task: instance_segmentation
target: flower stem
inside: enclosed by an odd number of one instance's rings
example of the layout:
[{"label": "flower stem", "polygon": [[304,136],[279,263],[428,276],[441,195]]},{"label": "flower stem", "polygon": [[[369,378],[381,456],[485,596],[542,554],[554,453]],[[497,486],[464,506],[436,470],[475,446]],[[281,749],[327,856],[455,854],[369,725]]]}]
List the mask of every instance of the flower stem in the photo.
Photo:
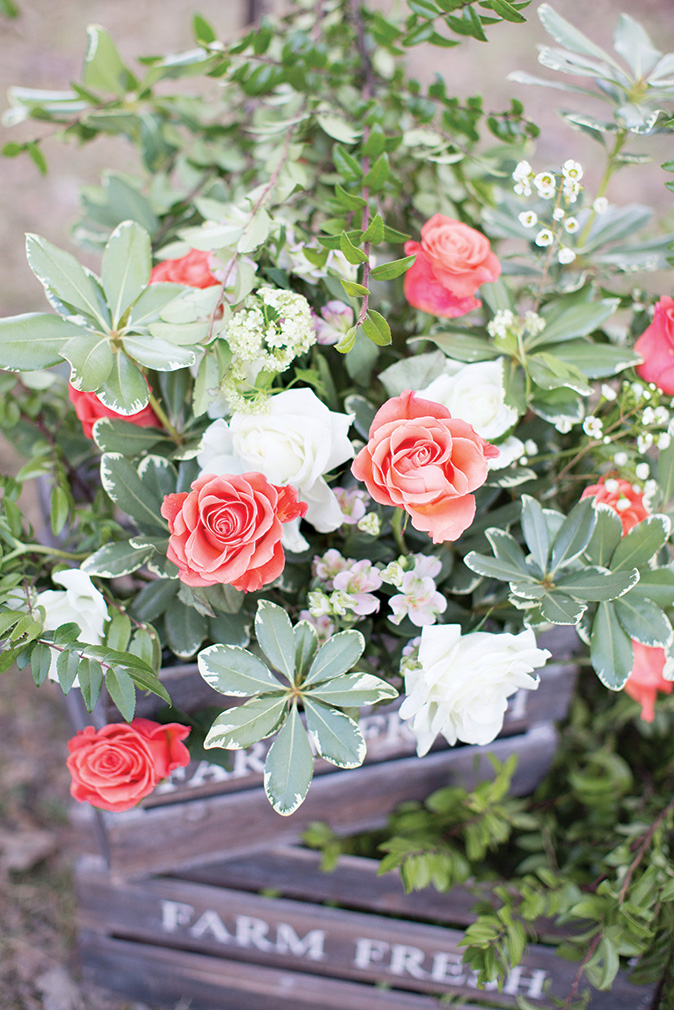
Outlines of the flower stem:
[{"label": "flower stem", "polygon": [[[627,132],[623,130],[616,135],[614,146],[609,156],[605,171],[601,181],[597,192],[596,199],[604,196],[611,178],[616,168],[617,160],[618,156],[624,145],[627,138]],[[597,214],[596,210],[593,209],[578,240],[578,245],[581,249],[586,242]]]},{"label": "flower stem", "polygon": [[180,433],[170,420],[168,416],[159,402],[154,393],[150,392],[149,402],[154,412],[164,427],[169,433],[173,441],[179,444],[183,441]]},{"label": "flower stem", "polygon": [[68,560],[82,560],[88,557],[91,552],[86,552],[74,553],[65,551],[45,545],[37,544],[22,545],[2,557],[2,563],[6,562],[24,554],[34,553],[45,554]]},{"label": "flower stem", "polygon": [[406,544],[403,531],[403,516],[406,524],[407,516],[402,508],[396,508],[392,520],[392,532],[394,540],[401,554],[406,555],[410,553],[409,549]]}]

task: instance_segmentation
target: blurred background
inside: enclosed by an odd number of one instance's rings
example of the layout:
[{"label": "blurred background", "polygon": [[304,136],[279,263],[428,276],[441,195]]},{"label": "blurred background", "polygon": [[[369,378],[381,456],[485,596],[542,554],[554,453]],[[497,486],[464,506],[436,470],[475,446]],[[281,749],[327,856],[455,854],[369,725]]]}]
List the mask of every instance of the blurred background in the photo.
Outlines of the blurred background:
[{"label": "blurred background", "polygon": [[[77,829],[70,825],[65,740],[71,735],[59,704],[60,691],[47,684],[37,693],[28,673],[11,670],[0,677],[0,988],[3,1010],[142,1010],[89,989],[78,977],[74,947],[74,908],[69,869],[79,844]],[[18,17],[4,17],[10,0],[0,1],[0,108],[6,107],[5,90],[11,85],[62,90],[80,76],[88,23],[100,23],[113,34],[124,59],[192,48],[191,20],[195,10],[211,22],[222,39],[232,38],[253,16],[283,8],[281,0],[143,0],[142,4],[128,0],[18,0]],[[78,193],[81,185],[97,183],[103,167],[135,170],[123,141],[99,139],[83,149],[49,140],[45,147],[50,172],[44,177],[27,157],[0,159],[0,237],[3,253],[0,274],[0,315],[46,310],[42,289],[25,264],[22,234],[33,231],[74,252],[69,233],[78,212]],[[512,84],[506,76],[517,69],[539,74],[536,46],[551,42],[536,17],[536,2],[526,9],[527,25],[500,24],[491,29],[489,46],[469,39],[453,50],[420,47],[410,53],[410,71],[423,81],[440,71],[459,99],[482,93],[486,110],[502,111],[514,96],[524,102],[526,114],[542,128],[534,164],[538,171],[573,157],[584,165],[588,185],[597,185],[603,167],[594,143],[565,124],[555,112],[567,97],[558,91]],[[642,22],[660,50],[674,50],[674,13],[671,0],[552,0],[551,6],[601,45],[609,47],[617,18],[623,10]],[[616,176],[609,195],[614,202],[642,201],[655,205],[662,229],[674,227],[674,195],[666,189],[659,163],[672,156],[672,133],[647,142],[655,162],[647,169],[625,168]],[[15,129],[0,129],[0,143],[29,140],[51,130],[30,122]],[[10,446],[0,444],[0,470],[7,472],[18,465]],[[406,9],[403,0],[377,0],[380,8]],[[671,283],[663,286],[661,294],[671,294]],[[632,149],[644,149],[646,144],[637,140]],[[586,111],[599,111],[591,101]],[[35,503],[24,502],[28,513]]]}]

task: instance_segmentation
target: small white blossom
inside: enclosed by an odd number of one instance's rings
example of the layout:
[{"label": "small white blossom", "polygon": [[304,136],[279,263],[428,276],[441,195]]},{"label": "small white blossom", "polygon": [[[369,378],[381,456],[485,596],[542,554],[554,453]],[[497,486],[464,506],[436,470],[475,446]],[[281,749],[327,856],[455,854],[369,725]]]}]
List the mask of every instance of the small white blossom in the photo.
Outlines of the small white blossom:
[{"label": "small white blossom", "polygon": [[332,615],[332,610],[331,603],[329,597],[323,592],[316,590],[312,590],[307,594],[308,612],[311,617],[315,619]]},{"label": "small white blossom", "polygon": [[538,217],[536,213],[530,210],[521,212],[518,216],[520,223],[526,228],[534,227],[538,221]]},{"label": "small white blossom", "polygon": [[666,407],[660,406],[655,409],[654,414],[655,422],[660,425],[665,425],[669,423],[670,416],[669,412]]},{"label": "small white blossom", "polygon": [[615,504],[615,509],[619,512],[625,511],[630,507],[630,503],[629,499],[625,497],[621,497]]},{"label": "small white blossom", "polygon": [[626,465],[628,461],[628,457],[627,453],[623,451],[618,451],[620,452],[615,453],[613,457],[614,462],[618,467],[622,467]]},{"label": "small white blossom", "polygon": [[599,215],[603,214],[607,211],[609,204],[607,198],[603,197],[597,197],[593,202],[592,206],[595,213]]},{"label": "small white blossom", "polygon": [[488,324],[487,329],[490,336],[504,338],[507,336],[508,329],[512,326],[515,320],[514,313],[510,310],[498,310],[495,316]]},{"label": "small white blossom", "polygon": [[617,393],[608,383],[603,383],[601,387],[601,394],[606,400],[613,401],[617,398]]},{"label": "small white blossom", "polygon": [[668,448],[671,442],[671,437],[668,433],[664,432],[658,436],[657,441],[657,447],[660,451]]},{"label": "small white blossom", "polygon": [[644,409],[642,416],[642,423],[647,426],[653,424],[656,416],[653,408],[649,406]]},{"label": "small white blossom", "polygon": [[521,466],[525,466],[527,465],[529,461],[527,456],[526,455],[522,455],[519,459],[518,461]]},{"label": "small white blossom", "polygon": [[635,472],[636,476],[641,480],[645,480],[649,477],[650,473],[650,468],[648,462],[642,462],[636,465]]},{"label": "small white blossom", "polygon": [[360,531],[366,533],[371,536],[379,536],[381,529],[381,521],[379,517],[376,513],[372,512],[367,514],[357,521],[357,527]]},{"label": "small white blossom", "polygon": [[515,183],[514,191],[517,195],[526,196],[530,196],[532,192],[530,182],[530,178],[532,174],[532,169],[530,164],[526,161],[520,161],[511,175]]},{"label": "small white blossom", "polygon": [[634,396],[637,400],[641,399],[644,391],[644,387],[638,382],[633,382],[630,387]]},{"label": "small white blossom", "polygon": [[524,325],[529,334],[533,336],[537,335],[545,329],[546,323],[545,319],[532,310],[526,312],[524,319]]},{"label": "small white blossom", "polygon": [[645,389],[642,395],[644,400],[649,401],[651,400],[652,396],[651,390]]},{"label": "small white blossom", "polygon": [[583,423],[583,430],[589,437],[596,438],[601,438],[603,433],[603,423],[600,418],[593,416],[588,416]]},{"label": "small white blossom", "polygon": [[393,585],[397,588],[400,588],[405,572],[404,563],[404,558],[400,561],[392,562],[379,572],[384,583]]},{"label": "small white blossom", "polygon": [[549,199],[555,196],[556,190],[556,179],[553,173],[546,172],[539,173],[535,176],[533,181],[538,193],[539,197],[543,199]]},{"label": "small white blossom", "polygon": [[640,454],[644,455],[653,444],[653,435],[649,432],[637,437],[637,447]]},{"label": "small white blossom", "polygon": [[614,478],[607,478],[604,482],[604,486],[607,491],[612,494],[618,491],[619,487],[618,481]]},{"label": "small white blossom", "polygon": [[565,179],[567,179],[578,182],[583,176],[583,170],[581,164],[569,158],[562,167],[562,173]]},{"label": "small white blossom", "polygon": [[654,507],[655,501],[659,493],[659,486],[657,480],[651,479],[645,482],[643,494],[643,503],[647,510],[650,510]]},{"label": "small white blossom", "polygon": [[606,435],[605,435],[602,440],[603,443],[607,445],[611,444],[612,440],[610,436]]},{"label": "small white blossom", "polygon": [[558,260],[561,264],[566,265],[572,263],[576,257],[576,253],[571,249],[567,247],[562,247],[558,253]]},{"label": "small white blossom", "polygon": [[536,442],[532,439],[528,439],[525,443],[525,449],[526,453],[530,456],[535,456],[538,451],[538,447]]},{"label": "small white blossom", "polygon": [[563,188],[563,196],[571,203],[575,203],[579,194],[583,188],[579,183],[568,180],[565,180]]},{"label": "small white blossom", "polygon": [[536,237],[535,242],[539,247],[546,247],[551,245],[554,240],[554,233],[549,229],[545,228],[540,231]]},{"label": "small white blossom", "polygon": [[561,221],[565,216],[565,212],[563,208],[559,207],[555,207],[553,211],[553,219],[556,221]]},{"label": "small white blossom", "polygon": [[351,560],[344,558],[338,550],[333,548],[328,550],[323,556],[314,556],[312,566],[312,573],[314,577],[320,579],[328,589],[333,589],[333,581],[336,575],[347,570],[352,562]]},{"label": "small white blossom", "polygon": [[570,216],[565,220],[563,225],[564,229],[567,233],[572,234],[576,233],[579,229],[579,223],[577,217]]}]

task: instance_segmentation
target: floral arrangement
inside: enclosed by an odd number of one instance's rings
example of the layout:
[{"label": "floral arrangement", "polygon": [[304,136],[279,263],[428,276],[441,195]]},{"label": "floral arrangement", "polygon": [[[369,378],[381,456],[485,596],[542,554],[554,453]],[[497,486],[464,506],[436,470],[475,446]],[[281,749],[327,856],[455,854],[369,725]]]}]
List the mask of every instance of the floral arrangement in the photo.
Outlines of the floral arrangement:
[{"label": "floral arrangement", "polygon": [[[38,235],[27,236],[27,256],[51,309],[0,320],[2,429],[28,460],[15,477],[2,477],[0,584],[1,662],[79,691],[91,711],[105,686],[123,721],[78,733],[69,744],[74,797],[111,811],[130,809],[202,745],[219,759],[273,735],[265,770],[266,795],[279,814],[291,814],[308,794],[315,753],[341,768],[356,768],[366,756],[357,710],[399,696],[422,757],[440,735],[450,744],[489,744],[500,731],[509,699],[518,689],[536,690],[550,654],[536,639],[551,624],[575,627],[588,668],[557,769],[539,806],[505,798],[511,766],[472,793],[453,789],[393,820],[383,868],[400,867],[408,886],[450,886],[499,863],[517,879],[466,933],[467,957],[487,982],[518,960],[531,922],[544,913],[584,922],[584,932],[568,942],[594,986],[609,988],[623,956],[641,959],[644,979],[661,973],[671,952],[674,882],[668,847],[674,813],[660,763],[671,752],[674,582],[668,513],[674,493],[674,300],[634,287],[633,274],[664,269],[673,236],[652,231],[648,207],[610,203],[611,176],[647,160],[647,136],[668,128],[674,96],[674,56],[660,53],[637,22],[622,14],[609,54],[543,3],[537,13],[558,47],[542,49],[540,63],[570,79],[513,74],[515,80],[593,96],[610,108],[606,120],[570,111],[564,118],[600,143],[605,173],[596,191],[573,156],[555,167],[537,161],[534,127],[517,100],[501,113],[486,113],[479,98],[457,99],[439,76],[427,87],[406,76],[403,56],[418,44],[450,48],[467,35],[485,42],[501,21],[523,22],[523,0],[410,0],[400,20],[351,0],[298,4],[278,24],[266,20],[229,45],[198,15],[195,49],[126,65],[105,29],[91,27],[81,83],[62,93],[12,88],[5,122],[49,121],[65,139],[86,143],[101,134],[118,136],[141,155],[142,174],[108,173],[99,189],[85,189],[75,239],[101,259],[97,274]],[[171,709],[161,667],[190,658],[224,701],[209,724]],[[48,489],[49,529],[34,532],[17,503],[24,482],[36,478]],[[163,722],[134,718],[136,691],[152,691],[167,705]],[[46,140],[4,148],[44,166]],[[313,841],[334,854],[341,844],[317,827]]]}]

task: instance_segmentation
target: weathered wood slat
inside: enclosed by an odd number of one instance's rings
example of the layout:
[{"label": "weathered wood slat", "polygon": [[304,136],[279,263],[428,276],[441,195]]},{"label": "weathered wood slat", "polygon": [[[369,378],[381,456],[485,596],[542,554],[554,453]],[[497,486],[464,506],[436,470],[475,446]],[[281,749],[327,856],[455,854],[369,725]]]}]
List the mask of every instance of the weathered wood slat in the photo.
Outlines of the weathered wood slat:
[{"label": "weathered wood slat", "polygon": [[[85,976],[92,982],[135,999],[174,1006],[183,996],[191,1010],[346,1010],[439,1010],[435,998],[417,994],[376,989],[362,984],[230,961],[85,933],[81,938],[80,947]],[[453,1010],[473,1010],[469,1004],[458,1005]]]},{"label": "weathered wood slat", "polygon": [[[460,930],[246,893],[230,889],[168,878],[154,878],[141,882],[115,881],[91,860],[79,869],[80,908],[85,928],[100,931],[102,918],[106,934],[229,959],[334,978],[389,985],[397,989],[439,994],[448,993],[468,999],[478,995],[476,976],[462,961]],[[496,1006],[514,1007],[519,994],[544,1007],[552,1006],[545,989],[563,999],[573,984],[577,966],[561,959],[549,948],[532,944],[523,961],[505,980],[500,993],[494,985],[484,989]],[[610,1004],[601,993],[591,1006],[613,1010],[632,1010],[645,1005],[643,992],[619,976],[610,994]]]},{"label": "weathered wood slat", "polygon": [[420,799],[446,785],[460,785],[469,788],[494,775],[487,755],[491,754],[502,761],[514,753],[520,758],[511,785],[515,796],[531,793],[548,769],[556,748],[557,736],[553,726],[544,723],[517,737],[500,739],[485,747],[462,747],[434,753],[422,759],[406,758],[320,776],[314,781],[303,805],[292,816],[281,818],[272,810],[261,787],[149,809],[138,808],[124,813],[102,813],[112,868],[127,873],[157,872],[263,849],[273,842],[297,840],[312,820],[328,821],[334,829],[348,834],[385,825],[388,813],[405,800]]}]

